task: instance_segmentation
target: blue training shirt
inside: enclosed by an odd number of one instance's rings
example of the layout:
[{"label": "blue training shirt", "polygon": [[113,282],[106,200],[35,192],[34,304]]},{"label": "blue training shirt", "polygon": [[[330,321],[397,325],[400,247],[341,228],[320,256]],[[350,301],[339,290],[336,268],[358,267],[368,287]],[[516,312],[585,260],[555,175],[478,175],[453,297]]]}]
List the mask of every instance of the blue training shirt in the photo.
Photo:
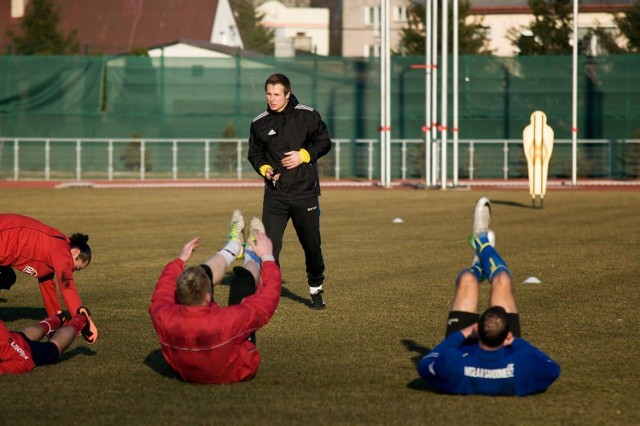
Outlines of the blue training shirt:
[{"label": "blue training shirt", "polygon": [[560,376],[560,366],[541,351],[523,339],[516,337],[511,345],[492,351],[481,349],[478,344],[464,344],[465,338],[460,331],[450,335],[420,361],[417,368],[421,377],[437,390],[445,393],[466,395],[475,394],[485,395],[524,396],[544,391]]}]

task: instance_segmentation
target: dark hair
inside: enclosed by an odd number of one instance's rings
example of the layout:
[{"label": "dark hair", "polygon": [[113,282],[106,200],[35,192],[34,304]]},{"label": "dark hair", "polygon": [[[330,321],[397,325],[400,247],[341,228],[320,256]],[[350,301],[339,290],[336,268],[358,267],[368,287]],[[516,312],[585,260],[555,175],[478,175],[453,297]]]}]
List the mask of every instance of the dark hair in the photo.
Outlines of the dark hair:
[{"label": "dark hair", "polygon": [[493,306],[485,311],[480,318],[478,324],[478,333],[480,341],[486,345],[493,348],[499,347],[503,343],[507,336],[510,328],[509,319],[505,309],[500,306]]},{"label": "dark hair", "polygon": [[291,85],[290,81],[286,75],[278,73],[275,73],[269,76],[265,82],[265,92],[268,85],[273,85],[280,84],[284,87],[284,91],[285,95],[291,92]]},{"label": "dark hair", "polygon": [[92,255],[90,246],[87,243],[89,239],[87,235],[80,233],[74,233],[70,238],[70,248],[77,248],[80,252],[78,255],[78,257],[81,261],[89,263],[91,262]]}]

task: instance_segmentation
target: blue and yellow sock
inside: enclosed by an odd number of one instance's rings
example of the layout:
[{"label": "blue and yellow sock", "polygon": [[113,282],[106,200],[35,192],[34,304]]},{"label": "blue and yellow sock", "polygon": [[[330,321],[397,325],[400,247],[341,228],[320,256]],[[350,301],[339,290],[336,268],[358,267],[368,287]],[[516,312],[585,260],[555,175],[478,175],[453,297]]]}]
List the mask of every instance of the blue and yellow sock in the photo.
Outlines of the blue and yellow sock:
[{"label": "blue and yellow sock", "polygon": [[464,269],[459,273],[457,278],[456,279],[456,284],[459,282],[460,278],[464,273],[469,272],[473,274],[476,278],[478,281],[478,283],[482,282],[485,278],[483,275],[482,269],[480,263],[475,263],[475,264],[470,267],[471,268]]},{"label": "blue and yellow sock", "polygon": [[473,239],[472,245],[476,250],[477,255],[480,259],[480,264],[482,268],[483,275],[487,277],[490,283],[496,274],[501,271],[505,271],[511,276],[509,268],[493,246],[489,242],[487,235],[483,233],[481,233]]}]

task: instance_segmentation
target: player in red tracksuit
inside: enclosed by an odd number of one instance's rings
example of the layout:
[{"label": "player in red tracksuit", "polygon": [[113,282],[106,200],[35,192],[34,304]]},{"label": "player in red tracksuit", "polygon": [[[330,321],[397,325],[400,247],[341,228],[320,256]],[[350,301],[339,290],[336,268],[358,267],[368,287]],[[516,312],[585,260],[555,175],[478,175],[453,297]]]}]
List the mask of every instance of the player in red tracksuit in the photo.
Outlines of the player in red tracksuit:
[{"label": "player in red tracksuit", "polygon": [[[4,323],[0,320],[0,374],[16,374],[29,372],[37,366],[53,364],[59,361],[61,355],[70,345],[79,333],[85,334],[90,332],[89,327],[90,316],[86,308],[80,307],[79,312],[69,322],[61,311],[33,325],[28,326],[19,332],[9,331]],[[49,342],[39,342],[45,336],[49,336]]]},{"label": "player in red tracksuit", "polygon": [[169,263],[162,272],[152,297],[149,312],[160,342],[164,358],[183,380],[189,382],[222,384],[249,380],[255,376],[262,358],[255,344],[255,331],[268,323],[277,308],[281,292],[281,275],[272,253],[273,247],[270,239],[265,235],[262,223],[256,218],[252,219],[243,267],[234,267],[235,277],[230,285],[228,306],[222,308],[213,299],[213,287],[221,282],[226,269],[242,251],[244,220],[240,211],[236,210],[233,215],[231,231],[226,246],[201,265],[184,269],[192,253],[200,244],[199,236],[185,244],[178,258]]},{"label": "player in red tracksuit", "polygon": [[[87,242],[89,237],[79,233],[73,234],[70,238],[59,231],[33,218],[16,214],[0,214],[0,289],[10,289],[16,280],[14,268],[37,278],[47,314],[51,316],[62,309],[56,290],[56,280],[68,312],[76,313],[82,305],[74,280],[74,271],[79,271],[87,267],[91,260],[91,250]],[[96,343],[98,335],[97,329],[91,320],[92,336],[84,338],[91,344]]]}]

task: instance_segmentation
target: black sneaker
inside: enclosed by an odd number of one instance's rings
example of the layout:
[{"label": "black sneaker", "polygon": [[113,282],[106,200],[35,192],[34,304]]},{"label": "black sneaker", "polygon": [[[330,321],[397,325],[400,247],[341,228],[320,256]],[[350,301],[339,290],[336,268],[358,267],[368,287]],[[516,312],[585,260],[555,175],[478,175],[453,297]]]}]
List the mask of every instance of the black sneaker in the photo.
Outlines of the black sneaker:
[{"label": "black sneaker", "polygon": [[311,299],[311,300],[308,306],[313,309],[319,309],[317,310],[325,309],[326,307],[325,303],[324,303],[322,295],[323,291],[321,289],[318,293],[310,295]]}]

